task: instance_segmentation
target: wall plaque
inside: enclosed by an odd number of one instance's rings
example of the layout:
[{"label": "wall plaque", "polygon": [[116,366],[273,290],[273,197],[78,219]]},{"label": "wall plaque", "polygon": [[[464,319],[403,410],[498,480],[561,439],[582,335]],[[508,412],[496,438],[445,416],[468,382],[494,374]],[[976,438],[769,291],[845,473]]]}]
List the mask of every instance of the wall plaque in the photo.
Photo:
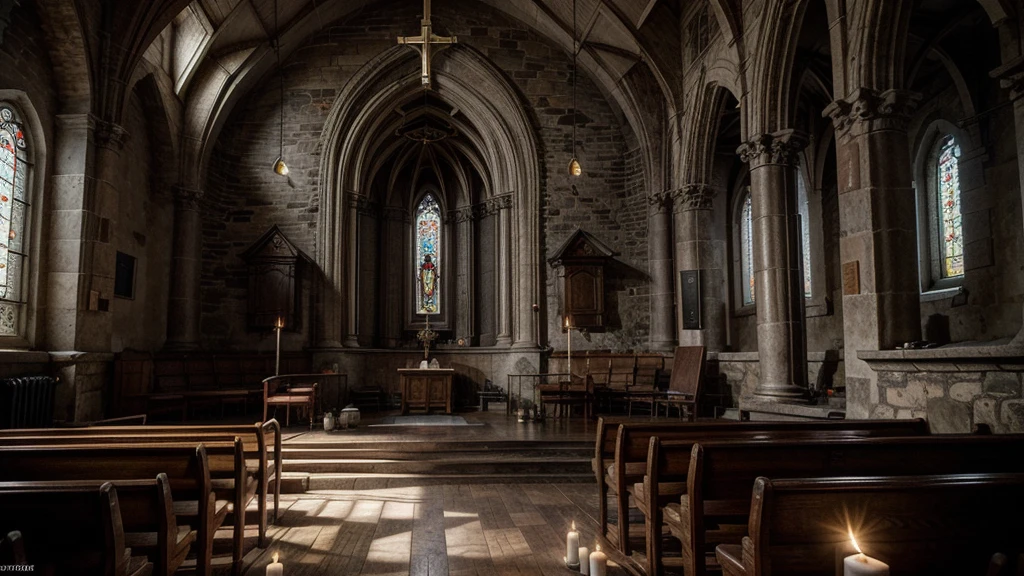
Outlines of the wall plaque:
[{"label": "wall plaque", "polygon": [[842,266],[842,273],[843,295],[855,295],[860,293],[859,261],[846,262]]},{"label": "wall plaque", "polygon": [[682,288],[682,296],[683,328],[687,330],[697,330],[701,329],[701,322],[702,318],[701,309],[700,270],[685,270],[680,272],[680,280]]}]

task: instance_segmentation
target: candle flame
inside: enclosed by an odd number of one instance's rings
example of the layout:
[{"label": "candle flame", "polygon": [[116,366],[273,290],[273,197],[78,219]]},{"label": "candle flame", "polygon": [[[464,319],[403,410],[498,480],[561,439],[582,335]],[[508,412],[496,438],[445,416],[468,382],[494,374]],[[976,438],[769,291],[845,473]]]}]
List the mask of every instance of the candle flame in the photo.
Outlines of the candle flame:
[{"label": "candle flame", "polygon": [[856,550],[858,553],[863,554],[863,552],[859,546],[852,532],[852,529],[848,529],[848,533],[853,546]]},{"label": "candle flame", "polygon": [[564,326],[565,328],[569,328],[570,325],[568,316],[567,315],[564,319]]},{"label": "candle flame", "polygon": [[284,326],[284,321],[282,317],[278,317],[276,322],[275,325],[277,328],[283,328]]},{"label": "candle flame", "polygon": [[279,557],[279,553],[276,552],[272,555],[273,563],[278,563]]},{"label": "candle flame", "polygon": [[595,544],[595,550],[596,552],[600,552],[601,551],[601,547],[600,544]]},{"label": "candle flame", "polygon": [[575,521],[573,520],[571,523],[571,531],[576,531]]}]

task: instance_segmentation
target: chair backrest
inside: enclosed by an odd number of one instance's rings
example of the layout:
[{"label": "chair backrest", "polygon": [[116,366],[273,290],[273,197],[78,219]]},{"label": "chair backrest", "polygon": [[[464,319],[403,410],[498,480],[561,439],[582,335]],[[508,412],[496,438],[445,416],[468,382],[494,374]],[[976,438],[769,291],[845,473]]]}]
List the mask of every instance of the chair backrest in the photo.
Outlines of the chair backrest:
[{"label": "chair backrest", "polygon": [[697,398],[699,394],[705,366],[706,350],[704,346],[680,346],[675,349],[672,372],[668,392],[691,395]]}]

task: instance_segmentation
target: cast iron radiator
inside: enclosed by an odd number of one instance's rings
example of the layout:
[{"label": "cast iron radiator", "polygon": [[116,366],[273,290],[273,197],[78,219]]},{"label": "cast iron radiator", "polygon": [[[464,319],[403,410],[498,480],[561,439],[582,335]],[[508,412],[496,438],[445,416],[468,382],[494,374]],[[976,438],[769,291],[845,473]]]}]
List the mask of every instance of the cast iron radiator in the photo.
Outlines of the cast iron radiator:
[{"label": "cast iron radiator", "polygon": [[30,376],[0,379],[0,429],[50,427],[53,423],[54,390],[58,380],[49,376]]}]

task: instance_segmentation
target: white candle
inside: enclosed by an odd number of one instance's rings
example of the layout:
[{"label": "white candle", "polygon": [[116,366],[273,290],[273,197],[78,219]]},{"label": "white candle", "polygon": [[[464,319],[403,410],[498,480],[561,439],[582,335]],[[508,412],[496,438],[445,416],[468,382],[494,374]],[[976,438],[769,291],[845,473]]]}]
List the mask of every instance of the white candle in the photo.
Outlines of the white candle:
[{"label": "white candle", "polygon": [[569,374],[569,379],[570,385],[572,381],[571,348],[571,328],[568,316],[566,316],[564,321],[567,335],[567,364],[568,366],[567,371]]},{"label": "white candle", "polygon": [[273,562],[267,566],[266,571],[266,576],[283,576],[283,564],[279,562],[278,563],[279,555],[276,551],[273,555]]},{"label": "white candle", "polygon": [[844,576],[889,576],[890,572],[887,564],[862,553],[847,556],[844,560]]},{"label": "white candle", "polygon": [[848,530],[852,544],[857,553],[844,558],[844,576],[889,576],[889,566],[885,563],[864,554],[858,544],[852,533],[852,530]]},{"label": "white candle", "polygon": [[579,548],[580,568],[581,575],[588,576],[590,572],[589,569],[589,560],[590,552],[589,548],[583,546]]},{"label": "white candle", "polygon": [[275,324],[276,338],[275,365],[275,376],[280,375],[279,367],[280,365],[280,350],[281,334],[284,324],[284,319],[279,316]]},{"label": "white candle", "polygon": [[590,554],[589,558],[590,572],[590,576],[606,576],[607,564],[607,557],[601,550],[600,545],[596,545],[594,552]]},{"label": "white candle", "polygon": [[576,530],[575,523],[573,520],[570,530],[567,535],[566,548],[566,563],[569,565],[574,565],[580,563],[579,548],[579,534]]}]

